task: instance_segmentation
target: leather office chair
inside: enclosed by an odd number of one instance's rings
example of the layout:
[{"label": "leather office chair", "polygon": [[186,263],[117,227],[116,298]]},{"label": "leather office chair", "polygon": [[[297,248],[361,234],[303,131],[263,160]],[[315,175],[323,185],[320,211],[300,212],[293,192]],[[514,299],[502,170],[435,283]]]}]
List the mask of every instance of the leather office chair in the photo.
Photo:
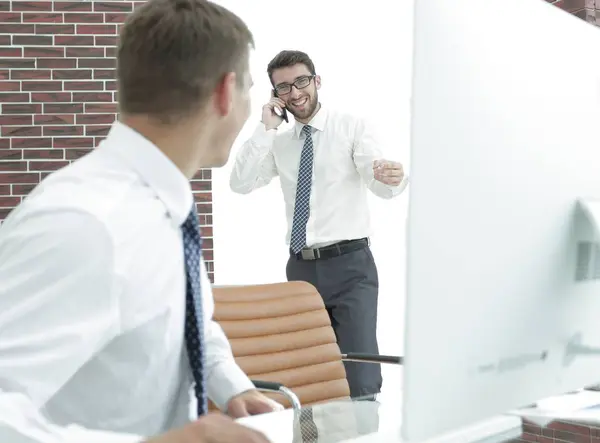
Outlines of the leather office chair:
[{"label": "leather office chair", "polygon": [[215,310],[214,319],[220,324],[229,340],[237,363],[253,381],[259,390],[267,391],[267,395],[281,403],[287,408],[291,406],[296,409],[303,405],[308,405],[350,397],[343,361],[356,361],[368,363],[381,363],[402,364],[402,357],[362,354],[341,354],[328,314],[321,297],[314,286],[305,282],[286,282],[273,284],[214,287]]}]

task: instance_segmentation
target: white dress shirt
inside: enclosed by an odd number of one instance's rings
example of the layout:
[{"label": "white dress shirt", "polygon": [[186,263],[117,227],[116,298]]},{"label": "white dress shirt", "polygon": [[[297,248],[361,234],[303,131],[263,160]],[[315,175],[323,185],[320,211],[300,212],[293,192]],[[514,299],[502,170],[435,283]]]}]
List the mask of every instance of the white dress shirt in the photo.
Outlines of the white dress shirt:
[{"label": "white dress shirt", "polygon": [[[162,152],[136,132],[116,121],[105,141],[91,154],[48,177],[5,221],[0,229],[0,442],[15,443],[100,443],[135,442],[188,422],[195,407],[191,373],[184,344],[185,286],[184,255],[180,228],[194,204],[189,181]],[[220,326],[212,320],[214,303],[204,263],[201,268],[205,323],[208,395],[222,409],[230,398],[254,386],[233,360],[230,346]]]},{"label": "white dress shirt", "polygon": [[[407,186],[407,177],[397,186],[389,186],[374,179],[373,161],[382,159],[379,144],[372,129],[363,119],[322,107],[308,124],[314,128],[312,134],[314,154],[314,160],[310,204],[310,215],[306,228],[306,244],[310,247],[317,247],[341,241],[363,238],[371,235],[370,216],[368,206],[366,189],[383,198],[391,198],[400,194]],[[260,123],[252,136],[242,147],[237,156],[230,179],[230,187],[234,192],[245,194],[268,184],[274,177],[279,176],[285,202],[288,227],[286,240],[289,245],[293,219],[299,163],[304,141],[301,131],[304,124],[296,122],[291,130],[279,132],[275,129],[267,131],[264,124]]]}]

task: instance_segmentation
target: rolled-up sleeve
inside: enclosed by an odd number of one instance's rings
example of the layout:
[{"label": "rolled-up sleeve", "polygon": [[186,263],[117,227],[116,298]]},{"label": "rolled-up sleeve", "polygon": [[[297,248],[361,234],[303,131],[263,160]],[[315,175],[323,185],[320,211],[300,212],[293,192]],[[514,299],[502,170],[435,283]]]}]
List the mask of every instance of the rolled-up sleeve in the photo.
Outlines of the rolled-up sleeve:
[{"label": "rolled-up sleeve", "polygon": [[395,186],[385,184],[375,179],[373,168],[374,160],[382,160],[382,154],[379,147],[380,143],[371,125],[362,119],[358,119],[355,126],[355,136],[354,140],[353,159],[357,170],[363,181],[370,190],[376,195],[382,198],[389,199],[401,194],[405,189],[408,183],[408,176],[405,174],[401,183]]}]

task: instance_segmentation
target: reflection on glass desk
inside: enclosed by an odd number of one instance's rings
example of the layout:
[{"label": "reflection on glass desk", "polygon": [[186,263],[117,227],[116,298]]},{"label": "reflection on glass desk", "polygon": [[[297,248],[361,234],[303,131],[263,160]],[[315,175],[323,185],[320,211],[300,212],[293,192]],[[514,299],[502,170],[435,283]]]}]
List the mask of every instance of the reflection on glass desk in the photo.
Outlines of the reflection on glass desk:
[{"label": "reflection on glass desk", "polygon": [[[304,408],[299,411],[287,410],[274,413],[239,419],[238,422],[261,431],[274,443],[336,443],[340,442],[369,443],[374,442],[401,443],[401,400],[392,402],[364,401],[360,399],[336,401]],[[521,433],[521,418],[510,416],[500,416],[461,431],[430,441],[432,443],[466,443],[470,442],[485,443],[501,443],[517,438]]]}]

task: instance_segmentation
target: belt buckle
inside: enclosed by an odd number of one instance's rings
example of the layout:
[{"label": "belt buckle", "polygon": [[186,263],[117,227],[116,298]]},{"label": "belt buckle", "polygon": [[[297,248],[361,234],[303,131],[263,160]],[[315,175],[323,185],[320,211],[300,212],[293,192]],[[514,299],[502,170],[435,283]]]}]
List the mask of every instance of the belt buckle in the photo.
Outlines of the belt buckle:
[{"label": "belt buckle", "polygon": [[320,258],[320,252],[318,249],[314,249],[310,248],[312,249],[302,249],[300,252],[301,256],[303,260],[314,260]]}]

